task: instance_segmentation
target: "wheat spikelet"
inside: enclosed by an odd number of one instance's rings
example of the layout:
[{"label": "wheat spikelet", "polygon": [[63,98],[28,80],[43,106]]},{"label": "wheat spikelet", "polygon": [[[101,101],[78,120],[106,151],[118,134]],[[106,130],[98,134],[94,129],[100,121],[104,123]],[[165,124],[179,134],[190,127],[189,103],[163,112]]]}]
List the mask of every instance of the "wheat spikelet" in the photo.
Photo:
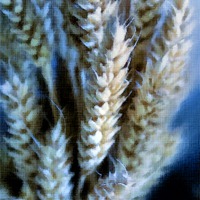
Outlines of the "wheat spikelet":
[{"label": "wheat spikelet", "polygon": [[[141,72],[145,69],[147,52],[148,52],[150,42],[154,33],[156,29],[156,26],[161,17],[161,7],[164,1],[165,0],[132,0],[130,3],[130,15],[133,19],[133,25],[130,25],[128,33],[129,33],[129,37],[133,37],[135,35],[133,42],[137,43],[137,44],[133,53],[132,58],[130,65],[130,73],[129,78],[132,80],[129,86],[131,89],[135,87],[135,79],[138,79],[138,74],[135,72],[137,71]],[[132,96],[135,95],[133,91]],[[128,105],[129,101],[127,101]]]},{"label": "wheat spikelet", "polygon": [[163,26],[162,31],[158,37],[152,43],[152,47],[153,55],[153,59],[157,59],[167,53],[168,60],[169,66],[162,70],[161,76],[165,77],[166,80],[165,85],[166,88],[170,88],[167,95],[169,95],[172,100],[174,104],[178,105],[181,101],[188,91],[186,84],[187,82],[187,67],[188,53],[191,47],[191,41],[187,39],[188,36],[191,32],[193,28],[193,24],[189,21],[191,16],[188,4],[189,4],[189,1],[178,1],[174,0],[173,4],[171,6],[171,11],[166,18],[165,22]]},{"label": "wheat spikelet", "polygon": [[141,44],[138,44],[137,48],[146,40],[150,40],[154,32],[155,27],[159,20],[161,15],[159,10],[164,0],[140,0],[142,1],[136,0],[131,0],[130,14],[133,18],[134,19],[134,23],[137,32],[140,36],[139,43]]},{"label": "wheat spikelet", "polygon": [[[161,12],[160,9],[164,1],[165,0],[141,0],[143,1],[136,0],[132,0],[131,3],[130,14],[133,18],[134,22],[134,26],[130,26],[130,30],[131,30],[129,34],[133,35],[135,32],[135,27],[136,29],[136,35],[139,36],[139,40],[135,49],[133,57],[135,58],[133,63],[134,67],[138,65],[138,63],[143,62],[145,62],[145,57],[148,46],[149,43],[152,38],[156,26],[161,16]],[[144,67],[145,63],[143,63],[143,66],[139,66],[142,68]]]},{"label": "wheat spikelet", "polygon": [[12,159],[14,164],[17,171],[16,173],[23,181],[25,183],[27,182],[32,184],[31,179],[36,172],[36,162],[35,155],[30,146],[32,142],[32,135],[36,134],[40,127],[40,112],[41,108],[37,104],[37,99],[35,95],[36,89],[36,84],[34,76],[28,76],[26,71],[28,70],[27,63],[22,66],[22,73],[16,73],[14,68],[11,64],[7,65],[7,79],[4,84],[0,86],[1,94],[1,103],[3,103],[3,107],[5,112],[7,116],[7,123],[9,126],[9,132],[11,136],[5,138],[7,144],[10,149],[9,154]]},{"label": "wheat spikelet", "polygon": [[71,199],[71,195],[73,186],[71,182],[71,179],[73,175],[70,171],[71,165],[71,153],[69,149],[73,147],[68,147],[68,149],[65,148],[70,144],[68,140],[66,140],[65,132],[63,130],[63,126],[60,119],[57,123],[51,132],[47,137],[46,145],[41,145],[39,154],[40,164],[39,168],[39,172],[36,178],[37,183],[41,189],[37,192],[38,196],[41,200],[53,200],[57,199],[62,200]]},{"label": "wheat spikelet", "polygon": [[104,177],[98,179],[98,181],[95,185],[94,184],[92,189],[89,193],[87,197],[87,199],[91,200],[95,199],[96,200],[110,199],[121,200],[126,198],[121,196],[120,195],[120,191],[124,189],[126,186],[128,178],[128,174],[126,170],[122,164],[118,162],[115,161],[113,162],[115,170],[114,172],[109,172],[108,176]]},{"label": "wheat spikelet", "polygon": [[[117,122],[120,116],[119,111],[121,106],[125,99],[122,95],[129,82],[126,81],[127,71],[127,67],[124,67],[131,52],[132,48],[128,47],[129,41],[125,41],[126,29],[125,27],[116,22],[116,31],[112,39],[112,44],[108,44],[109,41],[105,39],[97,57],[94,56],[93,60],[91,60],[92,67],[91,70],[91,74],[93,77],[88,83],[88,91],[85,96],[85,101],[87,112],[85,119],[82,124],[82,129],[79,141],[78,140],[80,158],[79,159],[83,174],[91,173],[101,162],[105,157],[107,153],[114,141],[114,136],[120,128],[117,124]],[[110,49],[106,48],[106,45],[111,47]]]}]

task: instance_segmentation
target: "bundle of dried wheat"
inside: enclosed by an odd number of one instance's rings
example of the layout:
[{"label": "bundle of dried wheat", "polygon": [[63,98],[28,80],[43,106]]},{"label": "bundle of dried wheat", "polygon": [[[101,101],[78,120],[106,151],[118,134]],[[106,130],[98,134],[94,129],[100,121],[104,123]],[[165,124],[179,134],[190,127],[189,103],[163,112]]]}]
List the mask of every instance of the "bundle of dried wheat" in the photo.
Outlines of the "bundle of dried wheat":
[{"label": "bundle of dried wheat", "polygon": [[[100,199],[143,199],[164,172],[164,167],[170,164],[176,152],[180,139],[177,133],[170,134],[168,128],[171,117],[178,108],[186,93],[185,88],[187,81],[187,60],[191,43],[188,37],[192,29],[187,30],[190,23],[189,0],[173,0],[169,1],[161,0],[127,0],[123,1],[113,0],[46,0],[0,0],[0,62],[1,75],[0,98],[1,106],[5,114],[5,121],[8,127],[4,137],[6,148],[2,148],[0,170],[0,199],[40,200]],[[7,177],[10,172],[14,174],[19,185],[16,189]]]}]

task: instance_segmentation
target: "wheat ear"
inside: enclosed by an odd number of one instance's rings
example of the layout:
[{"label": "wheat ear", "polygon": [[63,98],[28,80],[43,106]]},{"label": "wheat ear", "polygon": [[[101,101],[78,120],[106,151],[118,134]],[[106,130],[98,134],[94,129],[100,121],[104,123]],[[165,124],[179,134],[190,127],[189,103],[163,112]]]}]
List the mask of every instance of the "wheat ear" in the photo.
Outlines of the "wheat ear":
[{"label": "wheat ear", "polygon": [[[133,18],[134,26],[130,26],[132,36],[135,32],[135,27],[136,29],[136,34],[139,38],[133,56],[134,60],[133,67],[137,66],[140,62],[146,62],[145,57],[146,59],[146,54],[148,46],[151,40],[155,30],[155,28],[158,22],[161,17],[161,11],[160,9],[164,1],[164,0],[136,0],[132,0],[131,3],[130,14]],[[145,66],[139,66],[142,68]],[[142,64],[145,65],[145,63]]]},{"label": "wheat ear", "polygon": [[137,48],[144,42],[148,40],[148,42],[151,38],[153,36],[155,27],[159,20],[161,16],[160,9],[164,1],[165,0],[131,0],[130,15],[132,18],[133,16],[134,24],[134,30],[136,27],[136,31],[140,37],[139,42],[137,46]]},{"label": "wheat ear", "polygon": [[[109,172],[109,176],[103,177],[105,178],[100,178],[88,195],[88,199],[92,200],[93,199],[99,200],[106,199],[112,199],[121,200],[125,199],[138,200],[142,200],[152,187],[152,186],[156,184],[158,180],[163,173],[163,162],[165,162],[165,165],[169,164],[170,159],[165,159],[169,157],[174,153],[175,147],[175,139],[171,137],[171,138],[162,135],[157,133],[149,142],[147,140],[145,144],[137,140],[137,142],[140,142],[140,145],[133,147],[136,149],[131,153],[138,155],[134,157],[135,160],[131,158],[134,156],[129,154],[129,159],[133,161],[132,165],[134,165],[134,169],[128,166],[126,171],[125,169],[126,166],[122,163],[118,164],[118,168],[121,164],[124,168],[124,169],[119,171],[117,170],[115,173]],[[164,152],[159,155],[158,151]]]},{"label": "wheat ear", "polygon": [[116,30],[111,40],[105,38],[102,43],[101,49],[99,49],[98,56],[94,56],[91,62],[91,67],[90,71],[92,78],[88,83],[88,87],[85,96],[85,101],[87,112],[85,115],[85,119],[82,123],[82,129],[80,137],[78,141],[79,151],[80,156],[79,160],[83,175],[84,174],[89,174],[94,171],[104,158],[114,141],[114,137],[120,128],[117,124],[118,119],[121,116],[119,112],[121,106],[125,99],[122,95],[129,82],[126,79],[128,68],[124,67],[129,57],[132,47],[128,47],[130,40],[125,41],[126,29],[125,27],[116,22]]},{"label": "wheat ear", "polygon": [[[184,20],[188,11],[188,1],[174,1],[176,7],[173,7],[173,11],[166,20],[162,33],[157,43],[153,42],[152,43],[151,59],[148,60],[145,72],[140,74],[142,81],[136,90],[136,96],[132,99],[132,103],[128,109],[127,112],[128,123],[123,126],[123,131],[120,136],[120,154],[119,156],[132,177],[137,180],[135,188],[131,189],[136,193],[132,195],[145,195],[140,192],[144,191],[143,187],[151,186],[156,179],[160,176],[162,167],[166,164],[167,159],[174,154],[176,145],[179,140],[176,136],[170,136],[167,129],[168,123],[173,111],[177,109],[177,103],[174,107],[174,87],[182,74],[178,73],[179,67],[183,69],[185,66],[186,60],[180,60],[181,56],[176,61],[176,55],[186,55],[185,49],[182,49],[182,44],[186,45],[186,49],[188,50],[188,44],[183,38],[176,38],[181,36],[184,31],[180,29],[184,27]],[[177,23],[172,24],[168,22],[178,20]]]},{"label": "wheat ear", "polygon": [[107,176],[99,178],[97,183],[93,185],[93,188],[89,192],[87,198],[87,199],[91,200],[96,199],[94,200],[110,199],[121,200],[125,199],[125,195],[124,197],[120,196],[120,191],[124,189],[126,186],[128,178],[128,174],[126,170],[122,164],[118,161],[114,161],[112,158],[111,162],[113,160],[114,168],[115,171],[113,172],[109,172],[109,174]]},{"label": "wheat ear", "polygon": [[7,65],[7,79],[4,84],[0,86],[1,96],[1,101],[5,112],[7,116],[7,122],[9,126],[9,132],[12,136],[5,138],[7,144],[10,149],[9,154],[12,158],[17,171],[17,175],[22,179],[24,183],[31,183],[31,179],[36,172],[36,162],[35,155],[30,146],[32,142],[32,136],[37,133],[40,127],[40,112],[41,108],[37,104],[37,99],[35,95],[36,89],[36,83],[34,77],[27,77],[26,75],[28,68],[26,63],[24,63],[22,73],[16,73],[14,68],[11,64]]},{"label": "wheat ear", "polygon": [[52,130],[50,134],[47,134],[46,139],[46,144],[41,146],[38,154],[40,162],[39,167],[39,172],[36,178],[37,183],[41,189],[37,192],[38,196],[41,200],[53,200],[57,199],[61,200],[72,199],[71,195],[73,187],[71,180],[73,175],[70,171],[71,165],[72,153],[69,147],[66,147],[70,144],[68,139],[66,141],[66,136],[63,125],[62,120],[59,120],[55,126]]}]

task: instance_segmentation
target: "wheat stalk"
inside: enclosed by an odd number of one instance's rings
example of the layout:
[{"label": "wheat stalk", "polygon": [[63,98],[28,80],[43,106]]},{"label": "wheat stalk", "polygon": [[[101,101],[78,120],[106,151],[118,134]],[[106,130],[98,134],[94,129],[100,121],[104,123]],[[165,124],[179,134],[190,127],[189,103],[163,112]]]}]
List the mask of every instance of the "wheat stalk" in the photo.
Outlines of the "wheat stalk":
[{"label": "wheat stalk", "polygon": [[50,134],[47,134],[46,139],[46,144],[41,146],[38,154],[40,161],[38,173],[36,180],[37,184],[42,188],[37,192],[39,199],[44,200],[51,200],[58,199],[62,200],[71,199],[71,195],[73,187],[72,182],[71,184],[71,179],[73,175],[70,171],[71,165],[71,150],[69,146],[67,149],[69,142],[66,138],[63,125],[60,119],[52,130]]}]

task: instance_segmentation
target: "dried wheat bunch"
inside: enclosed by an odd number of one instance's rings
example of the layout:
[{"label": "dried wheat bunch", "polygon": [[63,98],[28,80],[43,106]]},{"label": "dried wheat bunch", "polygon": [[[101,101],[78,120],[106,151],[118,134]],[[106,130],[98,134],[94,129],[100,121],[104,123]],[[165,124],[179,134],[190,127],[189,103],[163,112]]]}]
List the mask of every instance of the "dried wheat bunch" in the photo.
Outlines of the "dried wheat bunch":
[{"label": "dried wheat bunch", "polygon": [[[189,38],[191,19],[189,0],[141,0],[126,0],[122,1],[114,0],[57,0],[12,0],[0,0],[0,103],[5,115],[4,121],[8,124],[4,139],[6,147],[1,146],[0,169],[0,199],[25,200],[75,200],[79,199],[100,200],[112,199],[121,200],[125,199],[129,200],[144,199],[150,190],[164,173],[164,167],[170,164],[174,159],[180,139],[179,133],[170,133],[168,128],[172,115],[177,111],[182,100],[186,94],[188,55],[191,45]],[[16,189],[8,178],[12,173],[19,185]]]}]

